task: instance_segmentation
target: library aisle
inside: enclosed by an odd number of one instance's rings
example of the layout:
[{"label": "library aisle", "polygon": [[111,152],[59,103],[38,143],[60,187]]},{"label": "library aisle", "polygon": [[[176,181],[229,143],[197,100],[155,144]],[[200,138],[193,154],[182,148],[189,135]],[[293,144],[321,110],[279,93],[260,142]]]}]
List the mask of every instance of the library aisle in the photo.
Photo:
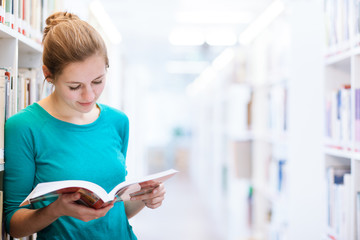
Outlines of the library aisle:
[{"label": "library aisle", "polygon": [[225,239],[225,231],[221,231],[221,226],[215,224],[213,220],[209,215],[209,211],[205,208],[204,203],[195,188],[188,176],[185,172],[181,172],[172,179],[168,180],[165,185],[167,190],[165,201],[161,207],[155,210],[149,209],[145,209],[130,221],[139,239],[150,240],[185,240],[197,240],[201,239],[212,240],[220,240]]}]

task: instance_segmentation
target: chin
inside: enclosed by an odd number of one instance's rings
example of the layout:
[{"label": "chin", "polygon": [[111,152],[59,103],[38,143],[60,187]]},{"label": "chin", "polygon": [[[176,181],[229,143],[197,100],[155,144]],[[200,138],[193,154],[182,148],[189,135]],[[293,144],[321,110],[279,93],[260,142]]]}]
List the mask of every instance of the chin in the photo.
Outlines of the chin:
[{"label": "chin", "polygon": [[88,104],[84,104],[78,103],[77,110],[81,112],[86,113],[90,112],[92,109],[93,111],[93,109],[95,105],[95,103]]}]

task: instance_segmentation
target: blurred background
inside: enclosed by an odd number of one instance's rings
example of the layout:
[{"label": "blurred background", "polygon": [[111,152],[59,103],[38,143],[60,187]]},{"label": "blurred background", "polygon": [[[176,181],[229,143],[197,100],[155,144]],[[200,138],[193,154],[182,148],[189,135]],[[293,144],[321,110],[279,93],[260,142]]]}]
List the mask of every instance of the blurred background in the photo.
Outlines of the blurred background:
[{"label": "blurred background", "polygon": [[[124,111],[130,118],[130,137],[127,161],[129,178],[173,168],[181,172],[165,184],[167,192],[163,206],[155,210],[146,209],[130,221],[140,240],[238,240],[355,239],[356,231],[355,211],[356,173],[351,186],[351,198],[339,200],[335,208],[350,206],[346,212],[335,213],[330,203],[328,170],[330,165],[357,166],[352,172],[360,171],[351,151],[343,152],[343,138],[329,137],[330,145],[325,139],[326,127],[335,127],[326,121],[328,106],[325,98],[330,89],[344,90],[343,83],[357,82],[351,76],[358,57],[348,52],[355,47],[344,44],[354,32],[350,29],[357,21],[358,1],[286,0],[109,0],[67,0],[58,2],[60,9],[75,13],[98,29],[107,43],[110,60],[107,87],[100,101]],[[327,87],[325,78],[334,77],[332,87]],[[347,130],[354,131],[353,124],[346,122]],[[334,215],[346,220],[329,220]],[[346,118],[355,119],[353,112]]]}]

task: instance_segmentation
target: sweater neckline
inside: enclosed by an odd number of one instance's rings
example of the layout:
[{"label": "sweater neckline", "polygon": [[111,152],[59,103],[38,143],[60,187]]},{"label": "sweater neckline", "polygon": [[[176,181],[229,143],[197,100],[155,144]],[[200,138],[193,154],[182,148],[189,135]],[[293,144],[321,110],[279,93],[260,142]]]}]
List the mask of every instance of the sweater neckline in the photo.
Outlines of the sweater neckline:
[{"label": "sweater neckline", "polygon": [[40,111],[43,115],[44,116],[51,121],[52,121],[63,126],[63,127],[67,127],[77,129],[87,129],[97,125],[100,120],[102,119],[103,113],[103,108],[101,104],[96,103],[100,110],[100,113],[98,117],[93,122],[86,124],[76,124],[64,121],[57,118],[53,116],[44,109],[40,104],[36,103],[34,103],[34,106],[40,110]]}]

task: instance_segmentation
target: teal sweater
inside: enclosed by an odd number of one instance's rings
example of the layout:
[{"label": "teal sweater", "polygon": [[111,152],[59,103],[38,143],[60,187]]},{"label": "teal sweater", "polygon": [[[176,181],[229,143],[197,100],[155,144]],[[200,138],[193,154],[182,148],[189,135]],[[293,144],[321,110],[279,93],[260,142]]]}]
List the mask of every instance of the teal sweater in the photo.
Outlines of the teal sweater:
[{"label": "teal sweater", "polygon": [[[125,161],[128,142],[129,122],[127,117],[124,113],[104,105],[99,105],[101,112],[97,120],[91,124],[79,125],[68,123],[54,118],[38,104],[35,103],[8,119],[5,126],[5,161],[4,184],[4,208],[6,228],[9,232],[11,218],[16,211],[20,209],[18,206],[38,183],[63,180],[85,180],[93,182],[101,186],[108,192],[119,183],[124,181],[127,174]],[[85,222],[68,216],[61,217],[37,234],[37,239],[123,239],[136,239],[126,216],[123,202],[119,202],[103,217],[89,222]],[[30,206],[34,208],[42,208],[51,202],[40,202]]]}]

